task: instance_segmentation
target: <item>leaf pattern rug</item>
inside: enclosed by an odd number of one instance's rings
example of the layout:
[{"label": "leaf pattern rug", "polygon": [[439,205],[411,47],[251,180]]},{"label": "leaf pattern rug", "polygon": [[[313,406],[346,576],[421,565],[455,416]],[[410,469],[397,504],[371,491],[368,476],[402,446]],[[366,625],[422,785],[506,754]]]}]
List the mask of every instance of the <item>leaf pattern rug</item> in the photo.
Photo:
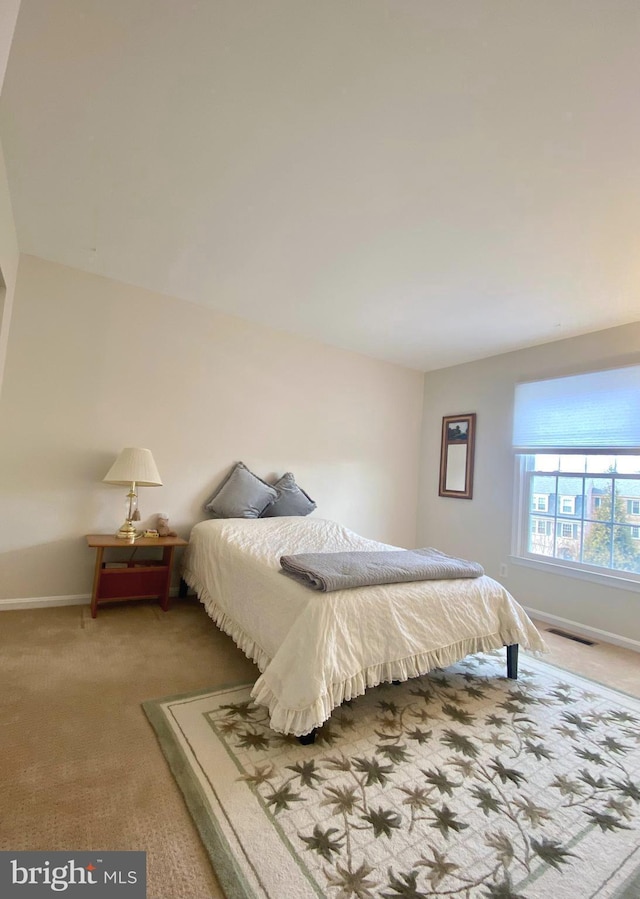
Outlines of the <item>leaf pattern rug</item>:
[{"label": "leaf pattern rug", "polygon": [[331,899],[422,899],[426,897],[509,899],[587,899],[591,897],[640,898],[640,701],[529,657],[521,658],[519,681],[506,679],[504,653],[487,653],[404,683],[382,685],[336,710],[311,747],[269,730],[266,710],[251,703],[249,684],[146,703],[145,708],[229,899],[327,897]]}]

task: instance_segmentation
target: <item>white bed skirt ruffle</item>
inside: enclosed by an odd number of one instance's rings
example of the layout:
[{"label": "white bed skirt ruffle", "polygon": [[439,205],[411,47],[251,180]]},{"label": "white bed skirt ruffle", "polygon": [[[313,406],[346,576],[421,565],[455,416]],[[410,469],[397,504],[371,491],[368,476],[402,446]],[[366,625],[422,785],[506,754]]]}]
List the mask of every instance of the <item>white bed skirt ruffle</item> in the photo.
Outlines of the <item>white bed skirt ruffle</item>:
[{"label": "white bed skirt ruffle", "polygon": [[185,569],[182,574],[183,579],[197,594],[208,614],[220,629],[229,636],[246,656],[255,662],[261,673],[252,690],[252,698],[257,704],[266,706],[269,710],[271,727],[275,732],[303,736],[329,719],[334,709],[346,701],[361,695],[369,688],[391,681],[403,681],[423,675],[436,668],[448,667],[468,655],[499,649],[506,645],[518,643],[523,635],[516,630],[469,638],[432,651],[424,652],[407,658],[368,667],[352,676],[330,686],[329,690],[304,709],[292,709],[284,706],[268,684],[263,674],[272,660],[221,608],[192,570]]},{"label": "white bed skirt ruffle", "polygon": [[260,677],[253,688],[252,697],[257,704],[267,706],[270,714],[270,726],[274,731],[301,736],[321,725],[330,718],[333,710],[344,702],[362,695],[367,689],[386,682],[403,681],[425,674],[434,669],[447,667],[471,654],[499,649],[506,645],[517,643],[519,638],[516,632],[472,638],[401,660],[371,666],[340,682],[332,685],[327,692],[306,708],[297,710],[284,707],[267,684],[264,676]]},{"label": "white bed skirt ruffle", "polygon": [[195,591],[208,614],[219,628],[231,638],[242,652],[258,666],[259,670],[263,672],[272,660],[262,648],[243,631],[222,609],[211,595],[202,581],[189,569],[185,568],[181,575],[182,579]]}]

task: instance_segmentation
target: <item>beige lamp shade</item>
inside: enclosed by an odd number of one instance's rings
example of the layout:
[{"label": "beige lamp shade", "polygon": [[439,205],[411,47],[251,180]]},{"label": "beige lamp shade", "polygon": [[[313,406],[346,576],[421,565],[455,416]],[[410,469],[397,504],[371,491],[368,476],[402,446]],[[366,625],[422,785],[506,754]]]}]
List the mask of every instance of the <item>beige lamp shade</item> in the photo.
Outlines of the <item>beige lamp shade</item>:
[{"label": "beige lamp shade", "polygon": [[145,448],[126,447],[121,452],[103,479],[105,483],[128,486],[134,482],[141,486],[163,486],[157,467],[150,450]]}]

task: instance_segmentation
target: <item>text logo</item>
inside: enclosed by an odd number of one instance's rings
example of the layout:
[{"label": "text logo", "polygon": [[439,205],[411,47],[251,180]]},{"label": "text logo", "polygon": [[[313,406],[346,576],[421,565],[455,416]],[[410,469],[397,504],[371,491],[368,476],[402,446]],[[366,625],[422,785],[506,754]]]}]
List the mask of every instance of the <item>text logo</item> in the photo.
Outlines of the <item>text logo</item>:
[{"label": "text logo", "polygon": [[0,896],[4,899],[41,899],[58,895],[75,899],[146,899],[146,853],[134,851],[92,852],[37,851],[9,852],[0,852]]}]

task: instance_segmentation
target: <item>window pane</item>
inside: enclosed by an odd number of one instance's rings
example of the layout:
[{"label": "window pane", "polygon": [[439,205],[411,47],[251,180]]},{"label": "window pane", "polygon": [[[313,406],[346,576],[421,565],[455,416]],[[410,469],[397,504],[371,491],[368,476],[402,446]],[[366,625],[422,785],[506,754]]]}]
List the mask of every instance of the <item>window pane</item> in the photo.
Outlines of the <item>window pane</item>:
[{"label": "window pane", "polygon": [[557,541],[556,557],[568,561],[580,561],[580,551],[581,527],[578,523],[564,522],[560,522],[560,534]]},{"label": "window pane", "polygon": [[599,523],[585,523],[585,536],[583,554],[583,561],[588,564],[611,568],[612,537],[612,526]]},{"label": "window pane", "polygon": [[549,472],[559,470],[559,456],[556,454],[537,454],[534,458],[534,468],[536,471]]},{"label": "window pane", "polygon": [[640,491],[638,482],[631,480],[622,478],[615,481],[615,493],[614,518],[616,522],[623,524],[635,523],[635,521],[640,515]]},{"label": "window pane", "polygon": [[640,573],[640,550],[633,538],[632,534],[632,530],[630,526],[619,526],[614,528],[614,544],[613,567],[618,570]]},{"label": "window pane", "polygon": [[636,474],[640,473],[640,457],[633,455],[623,455],[616,458],[616,471],[623,474]]},{"label": "window pane", "polygon": [[549,501],[550,497],[555,497],[556,493],[556,478],[552,476],[541,475],[535,474],[531,480],[531,500],[529,504],[530,509],[538,511],[549,511]]},{"label": "window pane", "polygon": [[586,457],[586,469],[587,473],[592,473],[596,474],[617,471],[616,467],[617,457],[608,455],[591,455]]},{"label": "window pane", "polygon": [[585,471],[585,462],[586,458],[584,455],[574,454],[569,454],[565,455],[561,455],[559,459],[559,470],[565,472],[574,472],[581,473]]},{"label": "window pane", "polygon": [[531,530],[529,536],[528,552],[549,557],[553,557],[554,553],[554,534],[551,521],[543,521],[537,520]]},{"label": "window pane", "polygon": [[610,478],[585,478],[585,518],[594,520],[605,521],[611,521],[612,505],[612,498],[613,480]]},{"label": "window pane", "polygon": [[583,483],[584,479],[581,477],[572,477],[560,476],[558,479],[558,495],[557,512],[562,515],[581,516],[583,489]]}]

